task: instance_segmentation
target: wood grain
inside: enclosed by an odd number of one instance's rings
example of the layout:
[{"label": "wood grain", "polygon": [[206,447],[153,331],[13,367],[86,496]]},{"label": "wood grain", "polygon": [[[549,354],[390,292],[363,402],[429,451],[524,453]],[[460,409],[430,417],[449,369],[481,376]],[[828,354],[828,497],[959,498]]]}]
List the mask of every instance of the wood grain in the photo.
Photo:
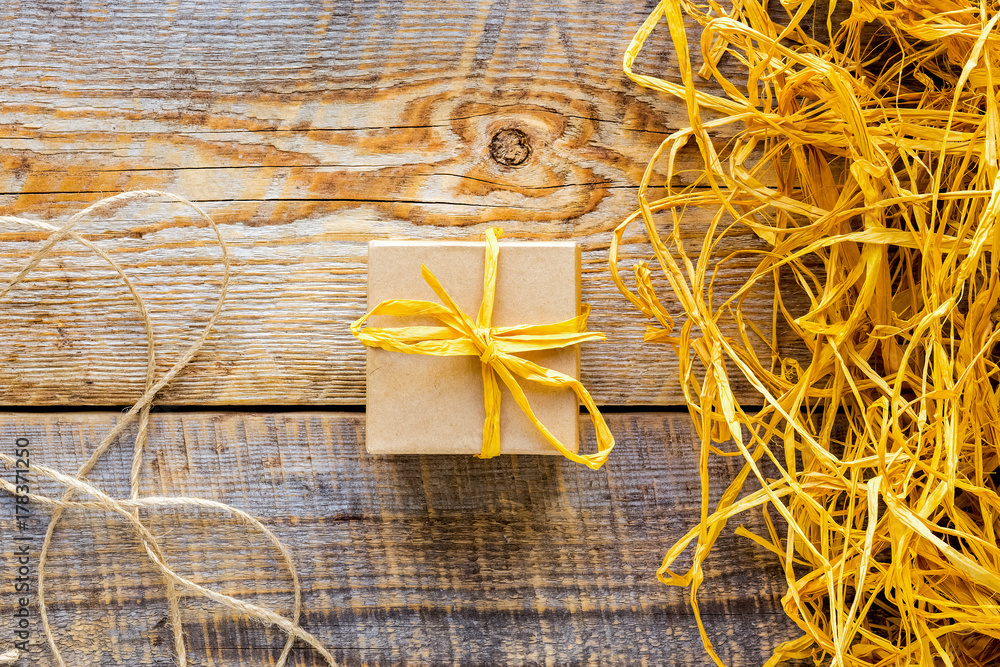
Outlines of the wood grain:
[{"label": "wood grain", "polygon": [[[321,639],[345,665],[635,665],[692,666],[708,664],[684,590],[664,587],[654,575],[664,550],[698,519],[696,457],[687,414],[617,413],[608,420],[620,439],[615,458],[599,473],[550,457],[504,457],[487,461],[458,456],[371,457],[363,452],[364,416],[356,413],[314,412],[256,414],[179,412],[156,414],[142,474],[142,495],[189,495],[226,502],[261,517],[292,549],[305,589],[304,626]],[[95,512],[71,511],[57,532],[49,566],[51,619],[69,665],[173,665],[163,596],[154,573],[121,522]],[[779,607],[784,578],[764,551],[727,531],[709,562],[702,597],[706,624],[720,654],[733,667],[760,665],[777,643],[796,634]],[[291,583],[258,536],[209,511],[145,514],[176,568],[206,586],[289,611]],[[271,630],[228,615],[202,600],[186,599],[182,604],[192,665],[271,665],[283,640]],[[115,413],[4,413],[0,418],[0,440],[8,450],[17,437],[29,438],[33,462],[73,471],[116,420]],[[126,435],[101,463],[91,479],[112,496],[127,495],[131,445]],[[0,549],[11,554],[13,498],[0,494]],[[32,601],[33,646],[28,665],[50,666]],[[718,488],[736,473],[736,460],[714,459],[711,466],[711,483]],[[12,609],[12,566],[3,565],[0,609]],[[28,533],[41,539],[47,516],[36,503]],[[315,653],[299,647],[292,665],[320,665]],[[750,529],[764,529],[759,516],[740,518]],[[55,494],[56,486],[33,479],[32,488]],[[0,650],[10,640],[0,629]]]},{"label": "wood grain", "polygon": [[[364,311],[365,242],[371,238],[474,239],[490,224],[501,224],[514,238],[577,239],[584,247],[584,299],[595,308],[591,328],[609,333],[608,345],[583,347],[583,377],[600,404],[682,404],[672,353],[640,343],[645,323],[612,286],[605,264],[610,232],[636,205],[636,183],[660,140],[686,121],[680,105],[631,84],[620,72],[621,53],[652,3],[576,1],[431,2],[427,0],[344,2],[137,2],[6,2],[0,18],[0,212],[54,220],[105,195],[132,188],[163,188],[204,203],[235,248],[236,276],[226,313],[204,354],[160,399],[172,405],[359,404],[364,402],[363,353],[346,329]],[[144,335],[118,281],[99,263],[82,256],[72,245],[64,245],[1,305],[0,405],[128,405],[137,398],[143,377]],[[136,275],[156,315],[164,365],[181,353],[213,306],[219,253],[176,207],[120,210],[118,219],[85,227]],[[0,230],[0,275],[11,275],[31,254],[39,237],[6,226]],[[665,36],[657,34],[643,53],[642,67],[671,76],[674,57]],[[496,159],[494,137],[512,129],[524,134],[526,158],[511,144],[512,158]],[[718,291],[725,294],[746,277],[749,259],[721,272]],[[684,226],[691,244],[704,233],[705,212],[690,212]],[[762,247],[755,237],[738,233],[718,253]],[[746,308],[752,317],[767,323],[769,303],[763,298]],[[625,264],[652,252],[636,238]]]},{"label": "wood grain", "polygon": [[[366,298],[366,262],[365,223],[302,220],[279,226],[249,227],[229,224],[224,231],[233,251],[234,273],[223,315],[203,353],[160,397],[165,404],[195,405],[364,403],[364,348],[350,335],[349,324],[364,313]],[[123,284],[101,260],[70,241],[61,245],[5,299],[0,315],[0,405],[126,405],[138,399],[145,373],[146,337],[138,315]],[[101,225],[95,237],[129,272],[146,300],[154,321],[161,371],[178,358],[200,331],[216,302],[221,276],[220,253],[209,232],[182,221],[172,228],[156,224],[155,212],[146,220],[133,218],[115,227],[117,238],[101,240],[108,225]],[[583,301],[594,307],[589,328],[606,333],[609,341],[582,346],[583,379],[598,401],[605,404],[681,404],[674,354],[666,347],[642,343],[645,321],[614,287],[606,264],[608,234],[572,235],[584,246],[582,286]],[[10,276],[27,260],[39,244],[21,235],[0,238],[0,273]],[[461,234],[398,223],[391,228],[368,226],[387,238],[476,238],[479,232]],[[719,295],[738,287],[752,269],[751,257],[730,261],[716,284]],[[766,323],[771,301],[763,298],[750,302],[744,311]],[[719,252],[760,247],[760,241],[738,235]],[[644,245],[626,247],[627,259],[646,259]],[[513,229],[512,238],[528,236]]]},{"label": "wood grain", "polygon": [[[630,83],[620,72],[622,51],[655,4],[652,0],[354,0],[13,0],[0,5],[0,212],[57,222],[102,197],[127,189],[162,188],[198,201],[214,216],[233,252],[233,283],[215,334],[191,366],[163,394],[142,476],[144,494],[184,494],[221,500],[259,516],[292,547],[305,588],[305,625],[347,665],[708,665],[684,590],[663,587],[654,577],[663,551],[698,519],[695,443],[684,412],[613,413],[608,420],[620,443],[610,463],[597,474],[552,457],[371,457],[364,453],[364,414],[359,412],[172,412],[170,406],[364,405],[364,353],[347,328],[365,309],[366,242],[372,238],[473,240],[495,223],[516,239],[576,239],[583,247],[583,299],[594,307],[590,328],[608,333],[608,343],[582,347],[583,379],[601,405],[682,405],[672,352],[640,342],[645,324],[613,287],[605,264],[611,230],[636,207],[637,182],[660,141],[687,122],[681,105]],[[118,277],[84,250],[66,241],[0,303],[0,405],[33,407],[33,413],[0,413],[0,448],[29,437],[35,462],[73,471],[116,420],[117,412],[49,412],[53,406],[121,407],[137,400],[145,371],[146,335]],[[52,622],[70,665],[172,666],[165,602],[154,573],[120,522],[96,513],[71,512],[56,537],[50,568]],[[133,275],[153,314],[161,373],[190,345],[213,308],[220,281],[219,251],[210,233],[174,205],[123,207],[80,228]],[[756,666],[796,630],[780,609],[783,576],[760,549],[728,533],[710,562],[702,598],[706,623],[721,655],[732,667]],[[288,612],[290,581],[256,535],[214,513],[175,511],[147,516],[178,568],[199,582]],[[192,665],[272,665],[283,640],[277,633],[188,598],[183,610]],[[13,498],[0,493],[0,654],[11,640]],[[4,225],[0,229],[0,284],[28,260],[43,236]],[[91,476],[108,493],[127,495],[130,444],[126,435]],[[648,42],[636,69],[676,80],[675,54],[663,30]],[[754,259],[744,253],[721,265],[716,294],[729,295],[749,275]],[[720,242],[714,259],[764,246],[745,232]],[[707,229],[706,211],[685,214],[683,236],[692,248]],[[35,614],[31,653],[21,665],[51,666]],[[621,267],[652,255],[638,234],[629,237]],[[769,295],[759,293],[745,306],[749,318],[769,322]],[[717,487],[735,473],[736,460],[714,461],[710,476]],[[290,662],[301,667],[320,665],[315,653],[299,647]],[[40,538],[46,515],[35,505],[29,531]],[[680,169],[697,167],[694,151],[684,150]]]}]

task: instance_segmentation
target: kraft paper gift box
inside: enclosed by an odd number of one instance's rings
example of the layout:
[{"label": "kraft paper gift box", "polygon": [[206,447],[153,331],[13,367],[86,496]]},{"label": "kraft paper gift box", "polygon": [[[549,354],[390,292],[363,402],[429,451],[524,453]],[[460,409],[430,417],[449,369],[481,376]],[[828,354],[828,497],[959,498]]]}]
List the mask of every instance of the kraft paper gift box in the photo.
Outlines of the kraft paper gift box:
[{"label": "kraft paper gift box", "polygon": [[[477,454],[482,450],[485,413],[482,362],[478,356],[427,356],[368,347],[367,352],[367,450],[373,454]],[[561,322],[580,314],[580,250],[574,242],[500,242],[492,327]],[[373,241],[369,243],[368,278],[368,310],[387,299],[414,299],[441,302],[421,276],[421,264],[425,265],[465,313],[475,319],[483,295],[484,242],[439,242]],[[536,416],[571,452],[578,452],[579,401],[573,390],[552,388],[517,378]],[[502,454],[559,454],[523,412],[501,382],[500,441]],[[579,344],[564,348],[518,353],[521,357],[578,379],[579,375]],[[430,317],[392,317],[375,315],[367,323],[373,327],[438,326],[442,323]]]}]

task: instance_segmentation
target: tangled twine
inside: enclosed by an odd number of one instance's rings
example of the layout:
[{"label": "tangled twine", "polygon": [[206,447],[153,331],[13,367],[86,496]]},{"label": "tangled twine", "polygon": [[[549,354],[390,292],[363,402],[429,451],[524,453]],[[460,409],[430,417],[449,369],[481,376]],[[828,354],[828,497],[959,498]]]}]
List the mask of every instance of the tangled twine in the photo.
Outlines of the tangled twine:
[{"label": "tangled twine", "polygon": [[[683,390],[701,440],[701,520],[667,552],[658,576],[669,585],[688,586],[703,642],[716,665],[723,665],[704,628],[697,600],[705,561],[729,520],[751,510],[762,512],[767,534],[735,531],[776,554],[789,586],[781,604],[803,634],[777,647],[767,666],[795,657],[836,666],[980,667],[1000,664],[1000,331],[1000,172],[998,168],[1000,45],[997,0],[852,1],[851,16],[835,29],[830,3],[824,39],[815,39],[805,20],[822,9],[811,0],[776,3],[733,0],[731,8],[663,0],[636,35],[625,56],[625,72],[637,83],[684,100],[690,123],[662,143],[642,178],[638,210],[616,230],[609,259],[620,290],[653,322],[645,339],[672,345],[679,358]],[[618,274],[619,249],[628,225],[639,219],[685,319],[679,328],[657,295],[649,265],[636,264],[634,294]],[[665,21],[680,65],[680,84],[631,72],[637,55],[659,21]],[[746,463],[713,509],[709,505],[708,460],[713,455],[741,455]],[[702,73],[724,92],[712,95],[696,87],[685,29],[684,12],[702,26]],[[719,297],[716,280],[735,258],[751,257],[757,266],[741,286]],[[693,138],[703,162],[689,187],[674,187],[679,151]],[[708,211],[708,231],[694,253],[682,242],[684,212],[700,208]],[[712,255],[729,236],[750,230],[768,245],[764,250],[740,249],[718,262]],[[766,291],[774,295],[771,328],[745,318],[740,305]],[[692,542],[696,544],[688,571],[676,574],[671,567]],[[748,402],[738,398],[732,379],[746,380],[759,394]],[[745,85],[731,81],[719,67],[722,59],[746,75]],[[724,149],[717,149],[712,137],[728,129],[736,134]],[[653,184],[654,167],[665,160],[665,185]],[[742,491],[751,474],[760,490]],[[794,344],[779,349],[781,330]],[[764,475],[763,459],[778,477]]]},{"label": "tangled twine", "polygon": [[[301,628],[298,623],[301,610],[301,585],[289,551],[273,532],[252,516],[227,504],[193,497],[140,497],[139,480],[143,455],[148,439],[149,415],[155,398],[196,356],[208,338],[222,311],[231,273],[231,262],[228,247],[215,223],[202,208],[182,197],[153,189],[123,193],[103,199],[72,216],[61,227],[18,217],[0,216],[0,221],[52,232],[33,256],[0,292],[2,299],[31,272],[61,239],[70,238],[92,251],[111,266],[125,284],[142,319],[147,339],[147,367],[144,392],[141,397],[118,421],[74,476],[40,465],[30,465],[28,471],[52,480],[67,488],[60,499],[28,493],[29,500],[52,507],[52,514],[39,555],[38,572],[38,604],[44,632],[56,662],[61,667],[66,666],[49,623],[45,595],[46,562],[53,535],[66,508],[104,511],[121,517],[143,545],[143,551],[163,578],[178,665],[187,665],[179,602],[181,595],[203,596],[234,612],[278,627],[288,635],[283,650],[275,664],[284,667],[296,638],[315,648],[331,666],[336,664],[332,656],[315,637]],[[201,333],[174,364],[160,376],[156,377],[156,344],[151,317],[131,278],[110,255],[73,230],[78,223],[91,214],[131,201],[158,197],[182,204],[193,210],[214,232],[221,251],[224,270],[217,302]],[[139,510],[154,507],[198,507],[230,513],[240,523],[262,532],[278,552],[292,579],[294,600],[291,620],[264,608],[206,588],[180,575],[169,566],[158,542],[139,517]],[[114,499],[86,481],[86,477],[124,429],[138,420],[130,476],[131,493],[128,499]],[[0,488],[17,496],[15,485],[0,479]],[[16,459],[0,452],[0,461],[14,467]],[[17,651],[7,651],[0,659],[17,660]],[[74,496],[89,497],[89,500],[74,500]]]}]

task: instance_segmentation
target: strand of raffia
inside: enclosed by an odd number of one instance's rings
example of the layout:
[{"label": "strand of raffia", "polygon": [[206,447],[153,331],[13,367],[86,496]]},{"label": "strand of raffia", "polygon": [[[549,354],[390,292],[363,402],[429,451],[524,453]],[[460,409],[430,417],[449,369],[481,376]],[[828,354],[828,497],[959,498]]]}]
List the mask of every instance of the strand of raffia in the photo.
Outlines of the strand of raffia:
[{"label": "strand of raffia", "polygon": [[[444,304],[406,299],[384,301],[351,325],[351,331],[364,345],[404,353],[440,356],[475,356],[481,359],[486,417],[483,430],[483,447],[477,458],[490,458],[500,454],[500,389],[497,378],[508,388],[518,405],[550,444],[570,460],[597,470],[605,463],[614,445],[613,436],[589,393],[579,380],[515,356],[520,352],[561,348],[593,340],[604,340],[604,334],[585,330],[590,307],[585,306],[577,317],[553,324],[495,327],[491,325],[497,274],[500,228],[490,228],[485,233],[485,265],[482,300],[476,319],[464,313],[425,265],[420,268],[422,277]],[[550,387],[572,389],[587,409],[596,430],[597,453],[581,455],[566,448],[535,416],[515,376]],[[369,318],[376,315],[397,316],[430,316],[442,322],[442,327],[417,326],[390,328],[362,327]]]},{"label": "strand of raffia", "polygon": [[[653,156],[639,186],[639,209],[616,229],[609,258],[615,283],[651,322],[645,340],[669,343],[678,355],[682,388],[700,438],[701,520],[668,550],[657,575],[668,585],[688,586],[702,641],[716,665],[722,665],[703,624],[697,597],[706,559],[729,521],[746,512],[759,510],[767,533],[735,530],[777,556],[789,586],[781,605],[803,634],[776,647],[768,666],[799,657],[833,667],[968,667],[1000,664],[1000,444],[1000,159],[1000,36],[998,3],[852,0],[852,14],[835,30],[827,16],[828,43],[816,39],[805,21],[825,7],[810,0],[781,3],[738,0],[726,5],[663,0],[638,31],[624,56],[624,71],[634,82],[683,100],[691,125],[668,136]],[[680,327],[658,297],[648,264],[636,264],[634,292],[618,274],[619,252],[632,222],[639,221],[684,319]],[[632,71],[645,40],[664,21],[678,57],[680,84]],[[711,508],[708,466],[711,455],[743,456],[744,466]],[[684,13],[701,25],[702,74],[725,93],[719,96],[696,89]],[[742,312],[741,303],[774,294],[770,332]],[[755,233],[766,244],[718,259],[720,248],[738,231]],[[676,187],[680,151],[693,138],[703,164],[685,174],[690,185]],[[744,284],[720,296],[722,271],[740,272],[736,258],[757,263]],[[683,239],[697,210],[707,211],[704,239],[692,253]],[[742,402],[734,385],[738,378],[759,392]],[[687,572],[674,572],[674,562],[694,544]],[[731,126],[734,137],[722,151],[715,142]],[[721,70],[746,72],[745,87]],[[772,509],[786,522],[783,536],[771,518]],[[743,493],[752,475],[761,489]]]},{"label": "strand of raffia", "polygon": [[[295,639],[300,639],[312,646],[333,666],[335,661],[317,639],[297,626],[301,608],[301,585],[289,552],[273,533],[250,515],[224,504],[196,498],[140,498],[139,477],[144,449],[148,440],[149,413],[156,395],[174,379],[194,358],[207,340],[222,311],[231,273],[231,262],[227,244],[212,218],[201,208],[183,197],[154,190],[141,190],[107,197],[77,213],[60,227],[19,217],[0,216],[0,221],[37,228],[51,233],[21,270],[0,292],[1,299],[28,275],[61,239],[69,237],[94,252],[112,267],[125,284],[143,322],[147,338],[147,370],[143,395],[119,420],[73,477],[45,467],[33,465],[28,470],[59,482],[68,488],[61,501],[32,494],[31,499],[53,506],[53,511],[40,552],[38,570],[38,588],[39,610],[44,632],[57,664],[66,667],[49,622],[45,598],[46,563],[54,532],[66,507],[80,507],[103,510],[122,516],[141,542],[143,549],[164,580],[170,620],[178,663],[183,667],[187,664],[179,605],[180,589],[212,600],[232,610],[277,626],[289,635],[276,665],[285,665]],[[73,230],[79,222],[95,212],[135,200],[159,198],[180,203],[192,209],[214,232],[222,253],[223,275],[216,305],[200,334],[175,363],[158,379],[155,372],[156,344],[151,319],[144,302],[130,277],[109,254]],[[293,580],[294,603],[291,621],[266,609],[205,588],[177,574],[168,564],[158,543],[138,517],[139,509],[156,506],[194,506],[225,511],[264,534],[278,551]],[[126,427],[137,419],[138,423],[130,475],[130,498],[125,501],[116,501],[83,480]],[[76,492],[88,494],[96,500],[89,502],[72,501]],[[0,479],[0,488],[15,494],[14,486]],[[0,459],[9,465],[15,463],[9,456],[0,455]]]}]

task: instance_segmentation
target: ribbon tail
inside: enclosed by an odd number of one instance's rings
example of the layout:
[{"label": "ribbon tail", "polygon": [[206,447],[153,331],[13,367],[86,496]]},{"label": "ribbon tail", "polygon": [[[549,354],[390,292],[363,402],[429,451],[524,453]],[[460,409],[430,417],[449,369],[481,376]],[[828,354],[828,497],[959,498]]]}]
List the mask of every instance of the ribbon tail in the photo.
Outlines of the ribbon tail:
[{"label": "ribbon tail", "polygon": [[571,388],[587,408],[594,426],[598,445],[598,452],[587,455],[581,455],[567,448],[536,417],[522,389],[507,366],[497,364],[496,373],[508,388],[519,406],[529,419],[547,440],[551,444],[568,459],[596,470],[604,465],[615,443],[613,435],[586,389],[579,381],[571,377],[537,365],[517,357],[504,354],[504,361],[516,367],[514,372],[526,379],[548,386]]},{"label": "ribbon tail", "polygon": [[483,443],[481,452],[475,456],[482,459],[492,458],[501,454],[500,433],[500,412],[501,394],[494,370],[490,364],[482,364],[485,410],[486,416],[483,428]]}]

